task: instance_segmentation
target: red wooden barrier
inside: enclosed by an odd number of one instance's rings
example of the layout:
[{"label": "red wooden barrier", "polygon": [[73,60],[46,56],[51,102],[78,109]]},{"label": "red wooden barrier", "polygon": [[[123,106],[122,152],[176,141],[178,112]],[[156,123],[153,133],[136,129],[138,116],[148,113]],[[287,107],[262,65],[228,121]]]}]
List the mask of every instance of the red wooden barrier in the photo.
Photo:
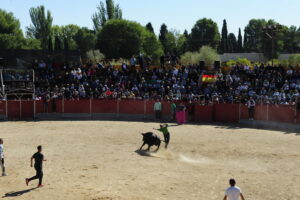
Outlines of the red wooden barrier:
[{"label": "red wooden barrier", "polygon": [[33,106],[34,108],[34,102],[32,101],[22,101],[21,106],[21,119],[26,119],[30,118],[32,119],[34,115],[34,111]]},{"label": "red wooden barrier", "polygon": [[6,101],[0,101],[0,115],[6,115]]},{"label": "red wooden barrier", "polygon": [[[154,109],[153,109],[155,101],[145,101],[123,100],[119,101],[115,100],[91,100],[56,100],[56,112],[61,113],[106,113],[137,114],[141,114],[154,115]],[[248,110],[245,105],[233,104],[218,104],[211,106],[205,106],[195,105],[195,120],[198,122],[218,122],[237,123],[241,119],[248,119]],[[255,111],[255,120],[265,120],[282,122],[293,123],[300,123],[300,111],[296,119],[294,119],[295,113],[295,108],[290,106],[279,105],[257,105]],[[34,115],[34,101],[7,101],[7,111],[8,119],[17,119],[32,118]],[[170,102],[162,102],[163,115],[171,115]],[[44,101],[35,101],[36,113],[44,113]],[[6,101],[0,101],[0,115],[6,115]],[[52,106],[49,102],[48,108],[48,112],[52,112]]]},{"label": "red wooden barrier", "polygon": [[[154,105],[155,101],[146,101],[146,114],[149,115],[154,115]],[[164,109],[163,107],[162,109]]]},{"label": "red wooden barrier", "polygon": [[198,122],[213,122],[213,106],[207,106],[195,105],[195,121]]},{"label": "red wooden barrier", "polygon": [[36,107],[36,113],[44,113],[44,102],[42,101],[35,101]]},{"label": "red wooden barrier", "polygon": [[214,116],[214,121],[218,122],[231,123],[238,123],[239,121],[239,104],[217,104],[215,105],[214,106],[214,112],[213,110]]},{"label": "red wooden barrier", "polygon": [[62,106],[63,100],[56,100],[56,112],[59,113],[63,113],[63,104]]},{"label": "red wooden barrier", "polygon": [[162,102],[162,113],[163,115],[167,115],[171,117],[171,107],[170,102]]},{"label": "red wooden barrier", "polygon": [[255,109],[255,114],[254,119],[257,120],[266,120],[264,121],[268,120],[268,105],[257,105]]},{"label": "red wooden barrier", "polygon": [[[268,114],[267,110],[268,105],[262,105],[260,104],[255,106],[255,114],[254,119],[257,120],[264,120],[266,121],[268,119],[267,114]],[[244,119],[248,119],[249,117],[248,113],[248,109],[246,105],[241,104],[241,117],[239,118]]]},{"label": "red wooden barrier", "polygon": [[117,113],[117,100],[93,100],[92,103],[92,113]]},{"label": "red wooden barrier", "polygon": [[7,107],[8,111],[7,115],[8,119],[16,120],[17,119],[21,119],[20,106],[20,101],[8,101],[7,103],[8,109]]},{"label": "red wooden barrier", "polygon": [[65,100],[64,103],[64,113],[90,113],[90,100],[86,100],[84,99],[82,100]]},{"label": "red wooden barrier", "polygon": [[144,101],[123,100],[122,100],[120,101],[119,102],[119,113],[122,114],[144,114]]},{"label": "red wooden barrier", "polygon": [[269,105],[269,120],[272,121],[283,122],[290,123],[294,123],[294,109],[295,107],[286,106],[280,105]]}]

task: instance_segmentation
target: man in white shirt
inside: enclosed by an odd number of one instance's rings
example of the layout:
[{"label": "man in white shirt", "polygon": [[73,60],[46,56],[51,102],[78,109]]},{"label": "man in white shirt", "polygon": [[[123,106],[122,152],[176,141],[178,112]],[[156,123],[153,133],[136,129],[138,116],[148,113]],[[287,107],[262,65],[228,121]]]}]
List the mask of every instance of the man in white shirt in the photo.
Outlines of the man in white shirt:
[{"label": "man in white shirt", "polygon": [[2,176],[6,176],[5,170],[4,159],[4,150],[3,143],[3,139],[0,138],[0,166],[2,169]]},{"label": "man in white shirt", "polygon": [[156,117],[156,119],[157,119],[161,120],[162,116],[161,117],[162,113],[162,106],[161,102],[157,99],[157,100],[154,105],[154,109]]},{"label": "man in white shirt", "polygon": [[236,183],[234,179],[230,179],[229,181],[230,187],[225,191],[225,195],[223,200],[239,200],[239,198],[240,196],[242,200],[246,200],[245,199],[240,188],[235,186]]}]

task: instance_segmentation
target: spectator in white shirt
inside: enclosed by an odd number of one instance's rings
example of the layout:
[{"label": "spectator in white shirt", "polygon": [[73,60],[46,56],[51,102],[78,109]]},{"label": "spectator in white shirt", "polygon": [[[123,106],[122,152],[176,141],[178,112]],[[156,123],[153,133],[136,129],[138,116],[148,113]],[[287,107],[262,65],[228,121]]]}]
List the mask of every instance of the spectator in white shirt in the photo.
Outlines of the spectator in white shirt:
[{"label": "spectator in white shirt", "polygon": [[241,200],[245,200],[245,199],[240,188],[234,185],[236,184],[236,183],[234,179],[230,179],[229,181],[230,187],[226,190],[225,195],[223,200],[239,200],[239,197],[241,197]]},{"label": "spectator in white shirt", "polygon": [[5,170],[4,159],[4,150],[3,143],[3,139],[0,138],[0,166],[2,169],[2,176],[6,176]]}]

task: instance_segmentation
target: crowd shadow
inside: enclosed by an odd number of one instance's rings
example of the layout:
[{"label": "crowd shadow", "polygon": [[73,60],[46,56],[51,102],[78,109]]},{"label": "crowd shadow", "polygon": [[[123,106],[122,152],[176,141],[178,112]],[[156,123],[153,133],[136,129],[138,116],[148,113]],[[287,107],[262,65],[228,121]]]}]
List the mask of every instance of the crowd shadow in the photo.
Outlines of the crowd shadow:
[{"label": "crowd shadow", "polygon": [[296,136],[300,136],[300,128],[279,127],[275,127],[264,125],[252,125],[234,124],[215,124],[214,122],[215,127],[213,128],[220,129],[230,129],[234,130],[239,129],[252,129],[254,133],[256,131],[254,130],[260,129],[262,130],[277,131],[283,132],[285,134],[295,134]]},{"label": "crowd shadow", "polygon": [[2,198],[12,197],[16,197],[21,196],[34,190],[38,188],[30,188],[32,189],[28,189],[14,192],[9,192],[5,194]]}]

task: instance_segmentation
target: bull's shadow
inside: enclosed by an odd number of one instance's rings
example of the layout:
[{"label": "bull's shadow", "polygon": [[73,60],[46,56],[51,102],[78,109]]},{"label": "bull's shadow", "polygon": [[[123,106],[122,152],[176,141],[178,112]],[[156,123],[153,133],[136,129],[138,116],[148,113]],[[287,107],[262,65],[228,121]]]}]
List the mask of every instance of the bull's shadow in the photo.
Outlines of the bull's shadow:
[{"label": "bull's shadow", "polygon": [[158,151],[154,151],[140,150],[139,149],[134,152],[141,156],[152,157],[156,157],[152,155],[152,153],[156,153]]}]

